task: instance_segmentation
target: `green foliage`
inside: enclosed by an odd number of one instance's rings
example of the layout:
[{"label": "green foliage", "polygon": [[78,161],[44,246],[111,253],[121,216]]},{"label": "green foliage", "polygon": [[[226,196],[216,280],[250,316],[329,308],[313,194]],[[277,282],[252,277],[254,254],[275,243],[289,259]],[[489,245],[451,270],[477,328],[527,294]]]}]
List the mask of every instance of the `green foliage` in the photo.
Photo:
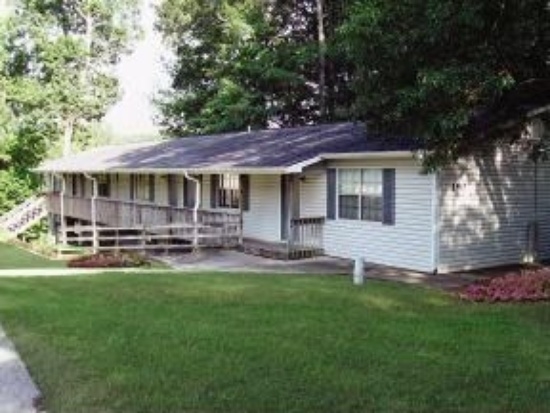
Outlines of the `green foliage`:
[{"label": "green foliage", "polygon": [[[453,161],[460,156],[493,144],[501,133],[492,135],[487,129],[481,132],[475,128],[473,120],[476,116],[490,116],[490,110],[527,83],[537,80],[550,80],[549,52],[550,48],[550,7],[546,0],[506,1],[495,2],[470,0],[459,2],[451,0],[359,0],[354,6],[349,19],[340,32],[340,40],[356,70],[354,88],[357,94],[356,109],[359,116],[370,121],[372,127],[387,133],[404,134],[418,137],[427,151],[426,166],[430,168]],[[530,103],[527,95],[522,103]]]},{"label": "green foliage", "polygon": [[8,211],[31,195],[33,190],[36,186],[35,178],[26,173],[18,172],[11,169],[6,170],[0,170],[0,215]]},{"label": "green foliage", "polygon": [[23,0],[17,3],[12,15],[0,23],[0,180],[5,189],[0,195],[0,212],[29,194],[31,190],[36,188],[37,181],[29,176],[30,170],[48,157],[61,154],[61,147],[84,147],[90,143],[98,122],[118,97],[118,87],[114,68],[121,55],[127,52],[138,31],[136,26],[139,0],[53,0],[47,1]]},{"label": "green foliage", "polygon": [[[328,43],[328,64],[322,69],[319,62],[318,23],[316,19],[317,1],[310,0],[299,2],[280,0],[270,3],[258,0],[235,1],[183,0],[164,0],[159,9],[158,27],[176,57],[171,69],[173,81],[170,89],[161,95],[159,102],[162,114],[161,120],[167,132],[174,135],[240,130],[248,127],[264,127],[270,123],[288,127],[347,116],[350,90],[339,79],[346,73],[347,67],[341,62],[342,54],[331,47],[336,25],[342,18],[343,2],[332,0],[327,2],[326,22]],[[326,70],[328,108],[326,117],[320,112],[319,70]]]}]

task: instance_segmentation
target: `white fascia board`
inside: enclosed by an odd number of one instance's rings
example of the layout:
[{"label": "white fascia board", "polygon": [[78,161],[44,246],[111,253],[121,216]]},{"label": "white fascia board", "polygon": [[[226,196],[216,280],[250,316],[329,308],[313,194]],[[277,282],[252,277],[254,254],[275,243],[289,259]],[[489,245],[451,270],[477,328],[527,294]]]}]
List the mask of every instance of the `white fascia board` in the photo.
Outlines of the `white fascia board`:
[{"label": "white fascia board", "polygon": [[191,174],[215,174],[230,173],[247,174],[278,175],[287,173],[284,168],[272,167],[266,168],[182,168],[115,168],[88,170],[65,169],[61,168],[37,168],[32,171],[39,173],[66,173],[70,174],[77,173],[102,174],[112,174],[119,173],[128,174],[132,173],[137,174],[182,174],[186,171]]},{"label": "white fascia board", "polygon": [[321,154],[320,158],[324,160],[331,160],[354,159],[384,159],[407,158],[414,158],[415,154],[410,151],[383,151],[379,152],[362,152],[340,153],[335,153]]},{"label": "white fascia board", "polygon": [[382,152],[361,152],[339,153],[325,153],[293,165],[286,168],[286,173],[299,173],[303,172],[303,169],[325,160],[336,160],[359,159],[375,160],[379,159],[414,158],[415,154],[410,151],[386,151]]},{"label": "white fascia board", "polygon": [[290,166],[285,169],[286,173],[299,173],[303,172],[303,169],[307,167],[320,162],[324,160],[320,156],[316,156],[316,157],[308,159],[299,163]]}]

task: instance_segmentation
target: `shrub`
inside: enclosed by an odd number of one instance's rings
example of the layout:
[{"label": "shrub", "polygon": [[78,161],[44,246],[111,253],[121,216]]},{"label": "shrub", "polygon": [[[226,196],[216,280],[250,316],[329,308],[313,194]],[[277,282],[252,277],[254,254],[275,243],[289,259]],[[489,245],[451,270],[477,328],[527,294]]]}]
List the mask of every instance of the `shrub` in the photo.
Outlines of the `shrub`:
[{"label": "shrub", "polygon": [[550,268],[544,268],[539,270],[530,270],[519,273],[509,274],[475,283],[468,286],[460,293],[460,297],[466,300],[480,302],[512,302],[550,300]]},{"label": "shrub", "polygon": [[97,254],[81,256],[70,260],[67,265],[71,268],[127,268],[149,266],[150,262],[143,256],[136,254],[121,253],[117,254],[107,253],[99,253]]}]

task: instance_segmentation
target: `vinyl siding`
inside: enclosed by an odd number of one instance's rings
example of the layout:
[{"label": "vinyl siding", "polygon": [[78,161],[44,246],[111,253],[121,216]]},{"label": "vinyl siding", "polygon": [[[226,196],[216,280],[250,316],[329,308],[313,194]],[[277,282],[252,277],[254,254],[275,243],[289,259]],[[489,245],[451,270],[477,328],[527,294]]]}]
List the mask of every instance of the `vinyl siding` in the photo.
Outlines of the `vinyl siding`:
[{"label": "vinyl siding", "polygon": [[[384,225],[379,222],[339,219],[326,221],[324,236],[324,248],[327,255],[353,259],[360,257],[369,262],[427,272],[435,270],[434,253],[434,223],[433,212],[436,188],[432,175],[422,175],[419,166],[414,160],[400,160],[366,161],[344,161],[331,163],[329,167],[338,168],[354,167],[396,168],[396,195],[395,225]],[[323,188],[323,194],[327,190]]]},{"label": "vinyl siding", "polygon": [[439,176],[439,271],[446,272],[518,263],[524,259],[529,251],[529,224],[535,221],[535,201],[536,197],[535,172],[538,176],[538,210],[540,258],[550,258],[550,195],[548,190],[550,183],[550,169],[548,163],[540,163],[538,167],[519,151],[507,149],[488,156],[466,159],[457,166],[443,170]]},{"label": "vinyl siding", "polygon": [[312,168],[303,173],[300,182],[300,217],[326,217],[326,170],[323,168]]},{"label": "vinyl siding", "polygon": [[[280,241],[280,234],[280,176],[274,175],[250,175],[250,210],[243,213],[243,236],[268,241]],[[202,204],[205,209],[210,209],[210,187],[211,175],[204,175],[202,181]],[[232,212],[238,212],[238,210],[229,209]]]},{"label": "vinyl siding", "polygon": [[243,219],[243,233],[244,237],[254,238],[269,241],[279,241],[281,238],[281,217],[280,176],[274,175],[250,175],[250,206],[249,211],[244,212]]}]

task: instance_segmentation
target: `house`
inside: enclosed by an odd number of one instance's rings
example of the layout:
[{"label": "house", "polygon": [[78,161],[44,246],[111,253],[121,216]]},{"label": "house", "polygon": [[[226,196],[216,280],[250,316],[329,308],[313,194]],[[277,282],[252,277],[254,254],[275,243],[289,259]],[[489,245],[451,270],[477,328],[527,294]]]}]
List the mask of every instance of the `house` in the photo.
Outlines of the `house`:
[{"label": "house", "polygon": [[447,272],[516,263],[534,258],[550,258],[550,169],[545,162],[533,162],[514,148],[499,149],[488,155],[466,159],[437,173],[424,174],[413,143],[405,139],[388,139],[368,133],[360,123],[337,124],[203,136],[153,143],[103,147],[45,163],[37,170],[49,181],[48,206],[50,214],[64,225],[90,224],[131,229],[151,219],[161,226],[192,221],[196,243],[200,233],[216,227],[212,222],[224,222],[234,229],[239,243],[255,240],[271,246],[313,247],[326,255],[353,259],[360,256],[369,262],[425,272]]}]

